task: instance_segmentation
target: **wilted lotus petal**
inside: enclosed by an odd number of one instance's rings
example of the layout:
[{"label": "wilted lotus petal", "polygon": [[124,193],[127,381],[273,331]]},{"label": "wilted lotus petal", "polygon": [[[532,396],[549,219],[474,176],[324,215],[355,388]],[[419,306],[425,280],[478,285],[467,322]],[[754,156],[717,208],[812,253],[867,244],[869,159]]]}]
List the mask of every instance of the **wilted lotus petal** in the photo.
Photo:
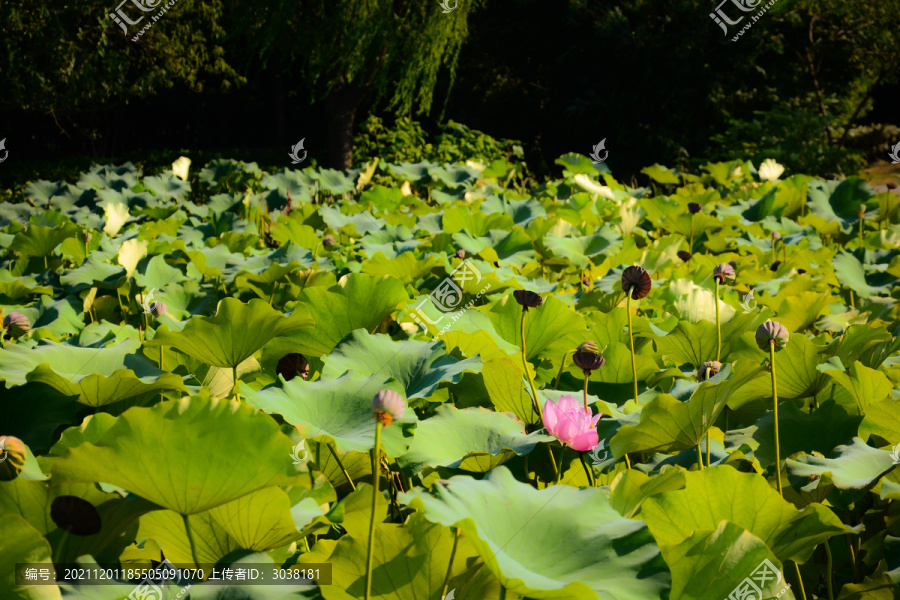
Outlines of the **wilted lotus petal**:
[{"label": "wilted lotus petal", "polygon": [[759,326],[755,335],[756,342],[759,348],[764,351],[768,351],[770,346],[770,342],[774,341],[776,349],[781,349],[787,345],[789,338],[789,334],[786,328],[781,324],[777,322],[769,320]]},{"label": "wilted lotus petal", "polygon": [[621,278],[622,288],[626,294],[630,292],[632,299],[637,300],[644,298],[648,295],[652,287],[652,281],[650,275],[644,268],[637,266],[630,266],[624,270]]},{"label": "wilted lotus petal", "polygon": [[465,250],[461,249],[460,249],[456,251],[456,257],[460,259],[460,260],[464,260],[466,255]]},{"label": "wilted lotus petal", "polygon": [[721,284],[730,283],[735,279],[735,270],[730,264],[724,263],[720,263],[715,267],[713,275],[716,280]]},{"label": "wilted lotus petal", "polygon": [[308,361],[302,354],[296,353],[290,353],[281,358],[278,362],[276,368],[276,373],[282,376],[286,381],[290,381],[299,374],[303,379],[307,379],[310,370]]},{"label": "wilted lotus petal", "polygon": [[515,300],[523,307],[523,311],[529,308],[537,308],[543,304],[544,300],[540,295],[534,292],[526,290],[515,290],[513,293]]},{"label": "wilted lotus petal", "polygon": [[688,206],[690,213],[695,214],[701,212],[702,208],[701,204],[695,203],[689,203]]},{"label": "wilted lotus petal", "polygon": [[26,334],[30,331],[30,323],[26,316],[19,312],[12,312],[4,318],[3,324],[9,333],[11,337],[16,338],[20,337]]},{"label": "wilted lotus petal", "polygon": [[391,390],[381,390],[373,397],[373,410],[375,418],[378,421],[385,427],[389,425],[395,420],[401,418],[405,412],[406,404],[402,397],[398,393]]},{"label": "wilted lotus petal", "polygon": [[0,472],[0,481],[10,481],[16,478],[23,469],[27,455],[25,446],[23,442],[17,438],[10,436],[0,436]]},{"label": "wilted lotus petal", "polygon": [[702,364],[698,370],[697,376],[698,380],[703,381],[715,376],[722,368],[722,364],[718,361],[707,361]]},{"label": "wilted lotus petal", "polygon": [[692,257],[692,253],[684,250],[677,251],[677,255],[682,261],[686,262],[690,261]]},{"label": "wilted lotus petal", "polygon": [[99,513],[92,503],[75,496],[59,496],[52,501],[51,508],[51,518],[58,527],[74,535],[81,536],[87,536],[97,534],[101,529],[101,519]]},{"label": "wilted lotus petal", "polygon": [[167,306],[163,303],[158,301],[153,303],[151,310],[152,315],[157,318],[167,313]]}]

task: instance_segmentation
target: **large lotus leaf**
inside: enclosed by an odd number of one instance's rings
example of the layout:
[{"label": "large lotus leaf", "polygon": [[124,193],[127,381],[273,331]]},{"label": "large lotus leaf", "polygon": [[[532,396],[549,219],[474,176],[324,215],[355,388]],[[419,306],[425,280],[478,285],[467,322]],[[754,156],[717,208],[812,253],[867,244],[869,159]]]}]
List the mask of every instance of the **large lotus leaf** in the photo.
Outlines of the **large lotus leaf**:
[{"label": "large lotus leaf", "polygon": [[599,254],[612,255],[619,251],[622,245],[621,236],[610,225],[606,225],[589,236],[579,237],[565,237],[545,236],[543,240],[545,247],[550,250],[557,256],[565,257],[569,259],[574,267],[587,268],[590,264],[588,258]]},{"label": "large lotus leaf", "polygon": [[688,539],[693,531],[715,531],[723,520],[734,523],[761,539],[780,561],[791,559],[804,563],[813,552],[815,546],[833,536],[845,533],[854,533],[856,529],[845,526],[833,512],[820,504],[812,504],[801,510],[781,498],[762,476],[752,473],[742,473],[730,466],[723,465],[685,473],[686,486],[683,490],[669,491],[655,495],[645,501],[641,510],[641,518],[647,523],[655,538],[661,545],[679,544]]},{"label": "large lotus leaf", "polygon": [[465,233],[458,233],[453,235],[454,240],[460,248],[471,254],[480,256],[484,260],[493,263],[499,262],[503,266],[512,266],[520,268],[535,258],[534,244],[530,236],[520,227],[514,227],[510,231],[500,230],[491,230],[486,237],[474,238]]},{"label": "large lotus leaf", "polygon": [[[171,563],[182,565],[194,565],[190,544],[182,516],[172,510],[160,510],[141,517],[139,530],[137,534],[138,539],[147,539],[155,541]],[[194,543],[194,549],[201,564],[214,564],[230,553],[241,548],[240,544],[213,518],[211,510],[198,514],[188,516]]]},{"label": "large lotus leaf", "polygon": [[[679,545],[662,545],[661,550],[672,572],[672,598],[683,600],[705,600],[715,598],[728,598],[739,585],[759,568],[763,561],[769,561],[777,571],[776,578],[767,580],[761,598],[773,598],[787,586],[779,562],[762,540],[734,523],[722,521],[714,531],[695,531]],[[780,594],[779,600],[793,600],[793,594],[788,589],[786,594]]]},{"label": "large lotus leaf", "polygon": [[169,265],[163,256],[157,255],[151,258],[142,268],[138,268],[133,274],[134,280],[140,287],[148,290],[153,289],[161,290],[170,284],[177,284],[187,279],[180,269]]},{"label": "large lotus leaf", "polygon": [[508,200],[504,197],[493,195],[483,202],[480,207],[481,211],[487,214],[498,213],[505,213],[511,216],[515,224],[525,227],[537,217],[547,217],[546,210],[541,203],[534,199],[512,200]]},{"label": "large lotus leaf", "polygon": [[[293,445],[270,417],[237,402],[219,401],[193,397],[175,401],[166,401],[149,408],[134,407],[118,417],[97,443],[85,443],[71,449],[67,455],[52,464],[53,481],[103,482],[118,486],[182,515],[197,514],[269,486],[290,484],[299,473],[290,458]],[[234,452],[235,444],[241,444],[241,452]]]},{"label": "large lotus leaf", "polygon": [[[587,330],[584,318],[554,295],[545,299],[544,305],[525,311],[525,338],[527,359],[532,362],[539,358],[560,359],[564,353],[577,347],[585,338]],[[489,317],[499,335],[509,343],[521,348],[521,332],[522,306],[515,301],[512,293],[487,309],[478,309]]]},{"label": "large lotus leaf", "polygon": [[622,515],[629,518],[636,514],[642,503],[652,495],[672,490],[682,489],[685,484],[683,472],[677,469],[671,469],[657,476],[652,477],[637,470],[630,469],[617,474],[611,485],[610,504]]},{"label": "large lotus leaf", "polygon": [[869,404],[865,417],[859,428],[859,435],[867,440],[871,434],[875,434],[887,440],[900,440],[900,402],[887,399],[880,402]]},{"label": "large lotus leaf", "polygon": [[[385,378],[376,376],[363,379],[348,374],[338,379],[309,382],[297,377],[280,386],[271,386],[258,390],[253,390],[243,384],[241,392],[249,404],[268,412],[280,414],[286,421],[296,426],[304,440],[321,436],[333,439],[340,452],[356,451],[364,452],[374,447],[375,425],[372,410],[372,401],[375,394],[382,389],[392,389],[402,394],[402,388],[395,382],[385,382]],[[407,409],[402,417],[383,430],[382,442],[388,454],[394,457],[402,455],[407,451],[417,418],[413,410]]]},{"label": "large lotus leaf", "polygon": [[69,396],[76,396],[78,401],[89,406],[98,407],[158,390],[186,390],[180,376],[162,371],[137,351],[141,342],[134,340],[126,340],[110,348],[82,348],[65,344],[43,344],[30,349],[20,345],[10,345],[0,350],[0,373],[5,380],[7,387],[32,382],[44,383]]},{"label": "large lotus leaf", "polygon": [[26,316],[31,324],[31,337],[35,340],[40,340],[45,338],[57,341],[66,338],[70,335],[79,332],[84,326],[83,318],[81,314],[81,302],[70,296],[55,301],[51,295],[40,296],[39,302],[27,308],[17,308],[16,310]]},{"label": "large lotus leaf", "polygon": [[475,181],[479,175],[478,171],[470,167],[463,165],[445,165],[438,166],[431,166],[428,171],[434,179],[449,188],[463,187]]},{"label": "large lotus leaf", "polygon": [[874,194],[862,179],[855,177],[851,177],[843,181],[830,181],[814,180],[809,183],[807,189],[808,203],[811,212],[827,222],[839,225],[842,231],[846,232],[850,230],[850,225],[858,219],[859,204],[863,204],[869,209],[877,207],[878,203],[872,198]]},{"label": "large lotus leaf", "polygon": [[537,412],[533,407],[533,402],[525,381],[525,374],[518,362],[513,362],[509,357],[499,356],[484,362],[481,374],[484,386],[495,409],[499,411],[509,412],[515,415],[525,423],[530,424],[538,423],[540,418]]},{"label": "large lotus leaf", "polygon": [[890,452],[870,447],[860,438],[856,437],[851,444],[834,448],[835,458],[831,459],[809,455],[801,455],[797,460],[787,459],[786,464],[789,475],[803,485],[803,490],[810,491],[817,487],[819,478],[811,479],[811,475],[821,476],[826,472],[830,473],[833,485],[839,489],[864,489],[873,485],[884,475],[897,466]]},{"label": "large lotus leaf", "polygon": [[301,536],[296,529],[291,512],[290,499],[285,491],[276,487],[267,487],[211,509],[210,514],[213,518],[241,548],[259,551],[267,551],[290,543]]},{"label": "large lotus leaf", "polygon": [[471,356],[481,354],[483,361],[498,357],[520,355],[519,349],[503,339],[495,329],[489,317],[479,310],[466,310],[460,313],[443,313],[435,304],[432,296],[419,296],[410,305],[406,316],[401,319],[408,323],[410,319],[424,328],[437,339],[445,341],[449,352],[458,347],[464,356]]},{"label": "large lotus leaf", "polygon": [[11,600],[61,600],[59,588],[55,585],[29,585],[19,586],[15,585],[16,563],[42,563],[41,567],[53,570],[50,545],[44,537],[19,515],[0,515],[0,530],[3,534],[0,538],[0,597]]},{"label": "large lotus leaf", "polygon": [[375,217],[370,213],[365,211],[354,214],[345,215],[338,208],[325,206],[319,209],[319,213],[324,221],[332,230],[343,231],[355,237],[360,237],[365,233],[377,231],[385,227],[387,223],[384,219]]},{"label": "large lotus leaf", "polygon": [[171,346],[188,355],[212,366],[235,368],[273,338],[290,333],[312,328],[313,322],[304,311],[296,311],[288,318],[261,299],[253,299],[246,303],[231,297],[220,300],[215,317],[195,317],[189,320],[180,332],[172,332],[165,324],[157,330],[155,337],[147,342],[148,346]]},{"label": "large lotus leaf", "polygon": [[60,283],[76,292],[86,287],[105,287],[116,288],[126,274],[126,270],[122,267],[104,262],[99,256],[91,255],[80,267],[71,270],[60,276]]},{"label": "large lotus leaf", "polygon": [[677,184],[682,182],[674,171],[657,163],[651,166],[641,169],[641,173],[646,175],[658,183],[669,184]]},{"label": "large lotus leaf", "polygon": [[143,178],[142,183],[146,188],[152,192],[158,197],[162,197],[163,199],[172,198],[179,201],[186,199],[191,190],[190,182],[181,179],[173,174],[166,174],[157,176],[148,176]]},{"label": "large lotus leaf", "polygon": [[890,292],[891,284],[896,281],[895,277],[885,274],[870,275],[860,261],[851,253],[843,251],[837,254],[833,260],[834,273],[840,283],[849,287],[862,298],[866,298]]},{"label": "large lotus leaf", "polygon": [[452,477],[446,484],[435,486],[437,496],[432,496],[421,489],[400,495],[402,501],[424,511],[426,519],[459,528],[475,547],[482,559],[509,590],[535,599],[602,600],[645,600],[664,597],[669,584],[669,575],[658,548],[644,523],[623,518],[611,507],[602,491],[596,488],[578,489],[566,485],[537,491],[528,484],[518,482],[509,470],[502,466],[491,471],[485,479],[477,480],[467,476]]},{"label": "large lotus leaf", "polygon": [[361,272],[368,274],[382,276],[391,275],[406,284],[413,284],[430,273],[433,268],[439,265],[438,261],[431,255],[418,259],[413,252],[404,252],[392,259],[388,259],[384,254],[379,252],[363,264]]},{"label": "large lotus leaf", "polygon": [[445,353],[444,342],[425,342],[414,340],[395,342],[389,336],[382,334],[372,335],[361,329],[353,332],[346,338],[327,356],[323,357],[324,367],[322,373],[323,378],[335,378],[349,371],[360,377],[378,375],[385,379],[393,377],[399,381],[405,390],[406,398],[429,398],[442,382],[458,383],[464,372],[480,372],[483,363],[478,356],[459,360]]},{"label": "large lotus leaf", "polygon": [[688,402],[681,402],[666,394],[660,394],[643,407],[639,424],[635,426],[625,425],[611,438],[610,447],[618,459],[628,452],[645,451],[673,452],[696,446],[707,433],[733,393],[760,375],[763,369],[749,361],[740,361],[732,368],[728,364],[714,377],[698,385]]},{"label": "large lotus leaf", "polygon": [[465,471],[485,473],[513,457],[531,452],[535,445],[541,442],[552,442],[555,438],[535,432],[526,436],[522,422],[502,413],[497,413],[481,408],[460,410],[451,405],[443,405],[437,408],[435,416],[419,422],[414,440],[408,453],[399,459],[400,465],[412,468],[414,472],[419,472],[424,466],[457,468]]},{"label": "large lotus leaf", "polygon": [[308,356],[321,356],[327,354],[345,337],[353,331],[361,328],[371,332],[395,310],[403,306],[410,299],[401,282],[389,276],[376,276],[361,274],[350,274],[343,276],[337,284],[326,289],[322,286],[308,287],[299,295],[298,301],[309,309],[316,325],[314,329],[298,330],[284,337],[284,341]]},{"label": "large lotus leaf", "polygon": [[[693,323],[686,321],[680,321],[675,329],[664,335],[655,336],[660,354],[667,355],[680,365],[686,363],[698,369],[704,362],[717,360],[717,327],[714,322],[704,321]],[[736,353],[742,349],[741,336],[756,329],[767,317],[760,312],[754,311],[748,314],[735,312],[734,317],[721,325],[722,349],[721,355],[718,359],[722,362],[729,362],[728,357],[734,352]],[[741,358],[742,354],[735,357]]]},{"label": "large lotus leaf", "polygon": [[848,409],[855,409],[858,414],[864,415],[869,404],[878,402],[891,396],[891,392],[893,387],[890,381],[884,373],[867,367],[860,362],[853,362],[847,371],[835,369],[824,370],[834,381],[842,386],[848,391],[854,402],[854,406],[848,406]]},{"label": "large lotus leaf", "polygon": [[510,215],[506,213],[486,213],[479,211],[473,211],[468,207],[458,206],[447,208],[444,212],[442,220],[444,232],[450,234],[465,232],[471,237],[476,238],[487,235],[492,230],[510,231],[515,225]]},{"label": "large lotus leaf", "polygon": [[16,233],[10,249],[26,256],[46,257],[50,255],[54,249],[66,239],[78,235],[79,229],[74,223],[67,220],[60,225],[53,227],[32,224],[24,231]]}]

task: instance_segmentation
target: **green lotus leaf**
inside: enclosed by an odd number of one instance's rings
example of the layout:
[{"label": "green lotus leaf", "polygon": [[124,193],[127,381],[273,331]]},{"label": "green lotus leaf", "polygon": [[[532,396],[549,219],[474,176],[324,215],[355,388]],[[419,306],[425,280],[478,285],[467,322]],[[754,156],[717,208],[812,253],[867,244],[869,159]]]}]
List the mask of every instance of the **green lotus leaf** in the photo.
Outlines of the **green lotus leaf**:
[{"label": "green lotus leaf", "polygon": [[160,255],[156,255],[146,262],[143,268],[138,268],[133,274],[134,279],[138,286],[146,290],[154,289],[161,290],[171,284],[177,285],[188,278],[179,269],[171,266],[166,262],[164,257]]},{"label": "green lotus leaf", "polygon": [[124,267],[104,262],[99,256],[92,254],[80,267],[71,270],[60,276],[60,283],[71,288],[71,292],[77,292],[87,287],[108,288],[116,288],[127,274]]},{"label": "green lotus leaf", "polygon": [[553,162],[564,167],[564,176],[568,177],[580,173],[592,175],[605,172],[609,173],[609,167],[604,163],[594,163],[589,157],[579,154],[570,152],[561,156]]},{"label": "green lotus leaf", "polygon": [[828,181],[816,180],[809,183],[807,188],[808,204],[811,212],[828,223],[839,224],[841,231],[848,232],[854,222],[858,220],[858,209],[860,204],[864,204],[867,210],[877,208],[878,203],[873,199],[874,195],[863,180],[857,177],[851,177],[841,181]]},{"label": "green lotus leaf", "polygon": [[852,404],[848,404],[848,410],[855,410],[856,414],[864,415],[869,404],[878,402],[891,396],[891,392],[893,387],[890,381],[884,373],[867,367],[859,362],[853,362],[848,370],[828,369],[823,371],[846,390],[852,398]]},{"label": "green lotus leaf", "polygon": [[378,252],[362,265],[361,272],[372,275],[383,276],[391,275],[406,284],[413,284],[429,274],[435,266],[439,265],[438,261],[431,255],[419,259],[413,252],[403,252],[393,259],[389,259],[383,254]]},{"label": "green lotus leaf", "polygon": [[868,404],[866,415],[859,427],[859,433],[862,438],[868,439],[870,435],[877,435],[887,440],[900,440],[900,403],[888,398],[880,402]]},{"label": "green lotus leaf", "polygon": [[606,225],[591,235],[582,237],[566,237],[544,236],[543,241],[545,246],[557,256],[567,257],[573,266],[580,268],[586,268],[592,263],[587,259],[601,254],[612,255],[619,251],[622,246],[621,235],[611,227]]},{"label": "green lotus leaf", "polygon": [[246,258],[242,253],[232,253],[225,244],[210,248],[204,248],[197,250],[188,250],[186,253],[191,262],[187,269],[187,277],[197,279],[205,278],[218,279],[223,278],[229,281],[238,272]]},{"label": "green lotus leaf", "polygon": [[173,174],[165,174],[157,176],[147,176],[142,179],[142,184],[157,196],[166,199],[171,198],[177,201],[185,200],[191,192],[191,186],[189,181],[185,181],[181,179]]},{"label": "green lotus leaf", "polygon": [[0,596],[13,600],[61,600],[60,589],[55,585],[46,585],[34,584],[21,586],[15,585],[16,563],[40,563],[40,568],[48,568],[51,573],[54,569],[51,559],[51,546],[41,534],[19,515],[0,515],[0,531],[4,532],[0,540]]},{"label": "green lotus leaf", "polygon": [[458,383],[464,372],[480,372],[483,363],[478,356],[461,360],[445,354],[443,342],[423,342],[412,339],[394,343],[389,336],[382,334],[372,335],[361,329],[353,332],[339,344],[327,357],[323,357],[324,367],[322,374],[323,378],[335,378],[349,371],[360,377],[377,375],[385,379],[393,377],[401,383],[408,399],[429,398],[441,383]]},{"label": "green lotus leaf", "polygon": [[118,261],[126,270],[126,277],[130,278],[140,260],[146,256],[149,243],[147,240],[139,240],[135,237],[124,242],[119,246],[118,255]]},{"label": "green lotus leaf", "polygon": [[667,184],[679,184],[681,181],[673,170],[658,164],[651,165],[653,166],[642,168],[640,172],[646,175],[658,183]]},{"label": "green lotus leaf", "polygon": [[460,410],[451,405],[441,405],[434,416],[419,422],[414,440],[408,452],[399,459],[400,465],[411,468],[414,472],[420,472],[424,466],[457,468],[465,471],[485,473],[517,455],[528,454],[539,442],[552,442],[555,438],[535,432],[526,436],[523,423],[503,413],[497,413],[481,408]]},{"label": "green lotus leaf", "polygon": [[126,340],[110,348],[82,348],[64,344],[46,343],[31,349],[18,345],[10,345],[0,350],[0,374],[6,382],[7,387],[32,382],[44,383],[68,396],[77,397],[78,402],[90,406],[99,407],[159,390],[186,390],[180,376],[159,370],[154,364],[137,352],[141,342],[134,340]]},{"label": "green lotus leaf", "polygon": [[728,364],[714,377],[698,385],[687,403],[681,402],[666,394],[660,394],[642,408],[639,425],[625,425],[611,438],[610,447],[617,459],[629,452],[642,451],[655,451],[670,452],[683,450],[699,444],[719,415],[734,392],[761,375],[763,369],[749,361],[739,361],[733,368]]},{"label": "green lotus leaf", "polygon": [[71,220],[54,227],[30,224],[25,231],[16,233],[10,249],[26,256],[45,257],[49,256],[57,246],[65,240],[78,234],[79,229]]},{"label": "green lotus leaf", "polygon": [[652,495],[672,490],[683,489],[685,482],[683,472],[677,469],[672,469],[653,477],[636,470],[628,470],[618,474],[612,484],[612,492],[609,498],[610,505],[622,515],[629,518],[636,514],[643,502]]},{"label": "green lotus leaf", "polygon": [[298,330],[284,337],[284,341],[306,356],[321,356],[327,354],[345,337],[355,330],[361,328],[371,332],[395,310],[403,306],[410,299],[400,281],[388,276],[383,277],[361,274],[344,275],[336,285],[326,288],[319,286],[305,288],[298,298],[298,303],[306,305],[316,325],[314,329]]},{"label": "green lotus leaf", "polygon": [[172,333],[166,325],[161,325],[153,339],[147,341],[146,346],[171,346],[188,355],[212,366],[234,368],[248,358],[275,337],[311,328],[313,322],[305,311],[297,311],[288,318],[261,299],[253,299],[246,303],[231,297],[220,300],[215,317],[195,317],[189,320],[181,331]]},{"label": "green lotus leaf", "polygon": [[484,387],[488,394],[492,404],[497,411],[512,413],[525,423],[530,424],[538,423],[540,418],[537,412],[533,407],[532,397],[527,389],[528,385],[525,380],[525,373],[519,365],[521,361],[513,362],[509,357],[500,356],[485,361],[481,373]]},{"label": "green lotus leaf", "polygon": [[[426,518],[446,526],[458,527],[474,546],[482,559],[507,589],[534,599],[566,599],[645,600],[665,597],[669,582],[669,575],[658,548],[643,522],[624,519],[611,507],[602,491],[596,488],[578,489],[565,485],[538,491],[527,484],[518,482],[504,466],[492,470],[482,481],[466,476],[453,477],[445,485],[436,485],[436,497],[421,489],[399,495],[402,501],[419,510],[423,510]],[[547,561],[547,550],[553,548],[553,561]]]},{"label": "green lotus leaf", "polygon": [[[137,538],[151,540],[156,542],[170,562],[175,564],[194,565],[192,554],[182,515],[172,510],[160,510],[141,517]],[[207,511],[200,514],[195,514],[188,517],[194,542],[194,549],[201,564],[214,564],[230,553],[241,548],[239,543],[227,533],[225,529],[213,518],[211,511]]]},{"label": "green lotus leaf", "polygon": [[506,213],[512,218],[514,223],[523,227],[527,227],[535,218],[547,216],[546,210],[542,204],[534,199],[512,200],[508,200],[504,197],[497,195],[492,195],[483,202],[480,207],[481,211],[486,214],[501,213]]},{"label": "green lotus leaf", "polygon": [[795,460],[787,458],[786,466],[793,483],[807,491],[815,489],[820,481],[809,476],[816,475],[820,477],[826,472],[830,472],[832,484],[839,489],[864,489],[874,485],[882,476],[894,469],[897,464],[890,452],[870,447],[860,438],[856,437],[851,443],[834,449],[835,458],[831,459],[808,455],[802,455]]},{"label": "green lotus leaf", "polygon": [[[249,404],[267,412],[280,414],[286,421],[296,426],[304,440],[321,437],[333,439],[339,452],[357,451],[364,452],[374,447],[375,423],[372,411],[372,401],[375,394],[382,389],[391,389],[403,394],[402,386],[395,382],[385,382],[385,378],[378,376],[359,378],[349,374],[337,379],[308,382],[298,377],[279,386],[271,386],[258,390],[253,390],[243,384],[241,392]],[[382,443],[389,456],[396,457],[407,452],[417,418],[412,409],[407,409],[403,417],[384,429],[382,435]]]},{"label": "green lotus leaf", "polygon": [[[193,397],[175,401],[165,401],[148,408],[136,407],[128,410],[105,432],[97,443],[85,443],[71,449],[69,453],[52,464],[52,477],[59,482],[103,482],[118,486],[181,515],[197,514],[269,486],[290,484],[299,473],[290,459],[293,445],[271,418],[237,402],[221,401]],[[235,440],[253,440],[238,452],[233,451]]]},{"label": "green lotus leaf", "polygon": [[285,491],[276,487],[267,487],[211,509],[209,514],[237,543],[240,548],[264,552],[290,543],[300,537],[291,512],[290,499]]},{"label": "green lotus leaf", "polygon": [[732,354],[736,354],[730,359],[754,357],[751,353],[746,351],[747,346],[741,339],[747,332],[754,332],[759,325],[766,320],[766,316],[759,311],[754,311],[748,314],[737,312],[732,319],[721,324],[722,347],[720,357],[717,357],[717,330],[715,322],[701,321],[694,323],[680,320],[675,329],[664,335],[655,336],[659,352],[672,358],[679,365],[687,363],[695,369],[699,368],[704,362],[716,360],[727,362]]},{"label": "green lotus leaf", "polygon": [[681,490],[663,492],[646,499],[641,509],[641,518],[647,523],[655,539],[662,545],[680,544],[690,537],[693,531],[716,531],[721,521],[730,521],[761,539],[780,561],[793,560],[804,562],[810,557],[816,545],[836,535],[854,532],[858,530],[844,525],[833,512],[820,504],[812,504],[800,511],[781,498],[762,476],[755,474],[742,473],[729,466],[723,465],[685,473],[686,487]]}]

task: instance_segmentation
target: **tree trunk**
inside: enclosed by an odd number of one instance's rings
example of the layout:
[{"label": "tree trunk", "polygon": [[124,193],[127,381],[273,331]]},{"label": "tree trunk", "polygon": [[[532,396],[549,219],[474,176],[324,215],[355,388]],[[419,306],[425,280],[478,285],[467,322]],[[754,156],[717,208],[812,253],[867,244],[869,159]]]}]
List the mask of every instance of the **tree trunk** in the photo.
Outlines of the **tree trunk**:
[{"label": "tree trunk", "polygon": [[348,83],[343,75],[341,76],[337,85],[327,99],[327,104],[329,115],[328,143],[329,147],[329,164],[331,168],[343,170],[351,168],[353,163],[353,149],[352,145],[356,113],[359,105],[364,95],[364,90],[354,83]]}]

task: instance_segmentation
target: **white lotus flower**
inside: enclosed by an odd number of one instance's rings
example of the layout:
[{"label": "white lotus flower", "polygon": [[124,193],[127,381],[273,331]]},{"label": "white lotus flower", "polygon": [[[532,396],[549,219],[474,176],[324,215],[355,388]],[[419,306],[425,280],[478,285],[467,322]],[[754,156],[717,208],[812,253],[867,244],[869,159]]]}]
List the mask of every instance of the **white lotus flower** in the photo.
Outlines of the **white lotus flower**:
[{"label": "white lotus flower", "polygon": [[733,178],[737,178],[741,176],[742,172],[742,167],[739,165],[732,171],[731,176]]},{"label": "white lotus flower", "polygon": [[408,196],[412,195],[411,187],[409,181],[404,181],[404,182],[401,187],[401,194],[404,196]]},{"label": "white lotus flower", "polygon": [[467,160],[465,164],[469,167],[479,172],[483,172],[487,166],[477,161]]},{"label": "white lotus flower", "polygon": [[192,161],[186,157],[182,156],[172,163],[172,170],[175,176],[180,178],[185,181],[187,180],[188,176],[189,167]]},{"label": "white lotus flower", "polygon": [[785,168],[773,159],[770,158],[763,161],[758,170],[758,174],[761,179],[773,182],[777,181],[784,172]]},{"label": "white lotus flower", "polygon": [[104,208],[106,218],[107,222],[103,229],[110,237],[114,237],[128,220],[130,218],[130,214],[126,205],[118,202],[110,202]]},{"label": "white lotus flower", "polygon": [[574,176],[574,181],[585,190],[593,194],[600,195],[612,200],[615,200],[612,188],[593,182],[587,175],[582,173]]}]

